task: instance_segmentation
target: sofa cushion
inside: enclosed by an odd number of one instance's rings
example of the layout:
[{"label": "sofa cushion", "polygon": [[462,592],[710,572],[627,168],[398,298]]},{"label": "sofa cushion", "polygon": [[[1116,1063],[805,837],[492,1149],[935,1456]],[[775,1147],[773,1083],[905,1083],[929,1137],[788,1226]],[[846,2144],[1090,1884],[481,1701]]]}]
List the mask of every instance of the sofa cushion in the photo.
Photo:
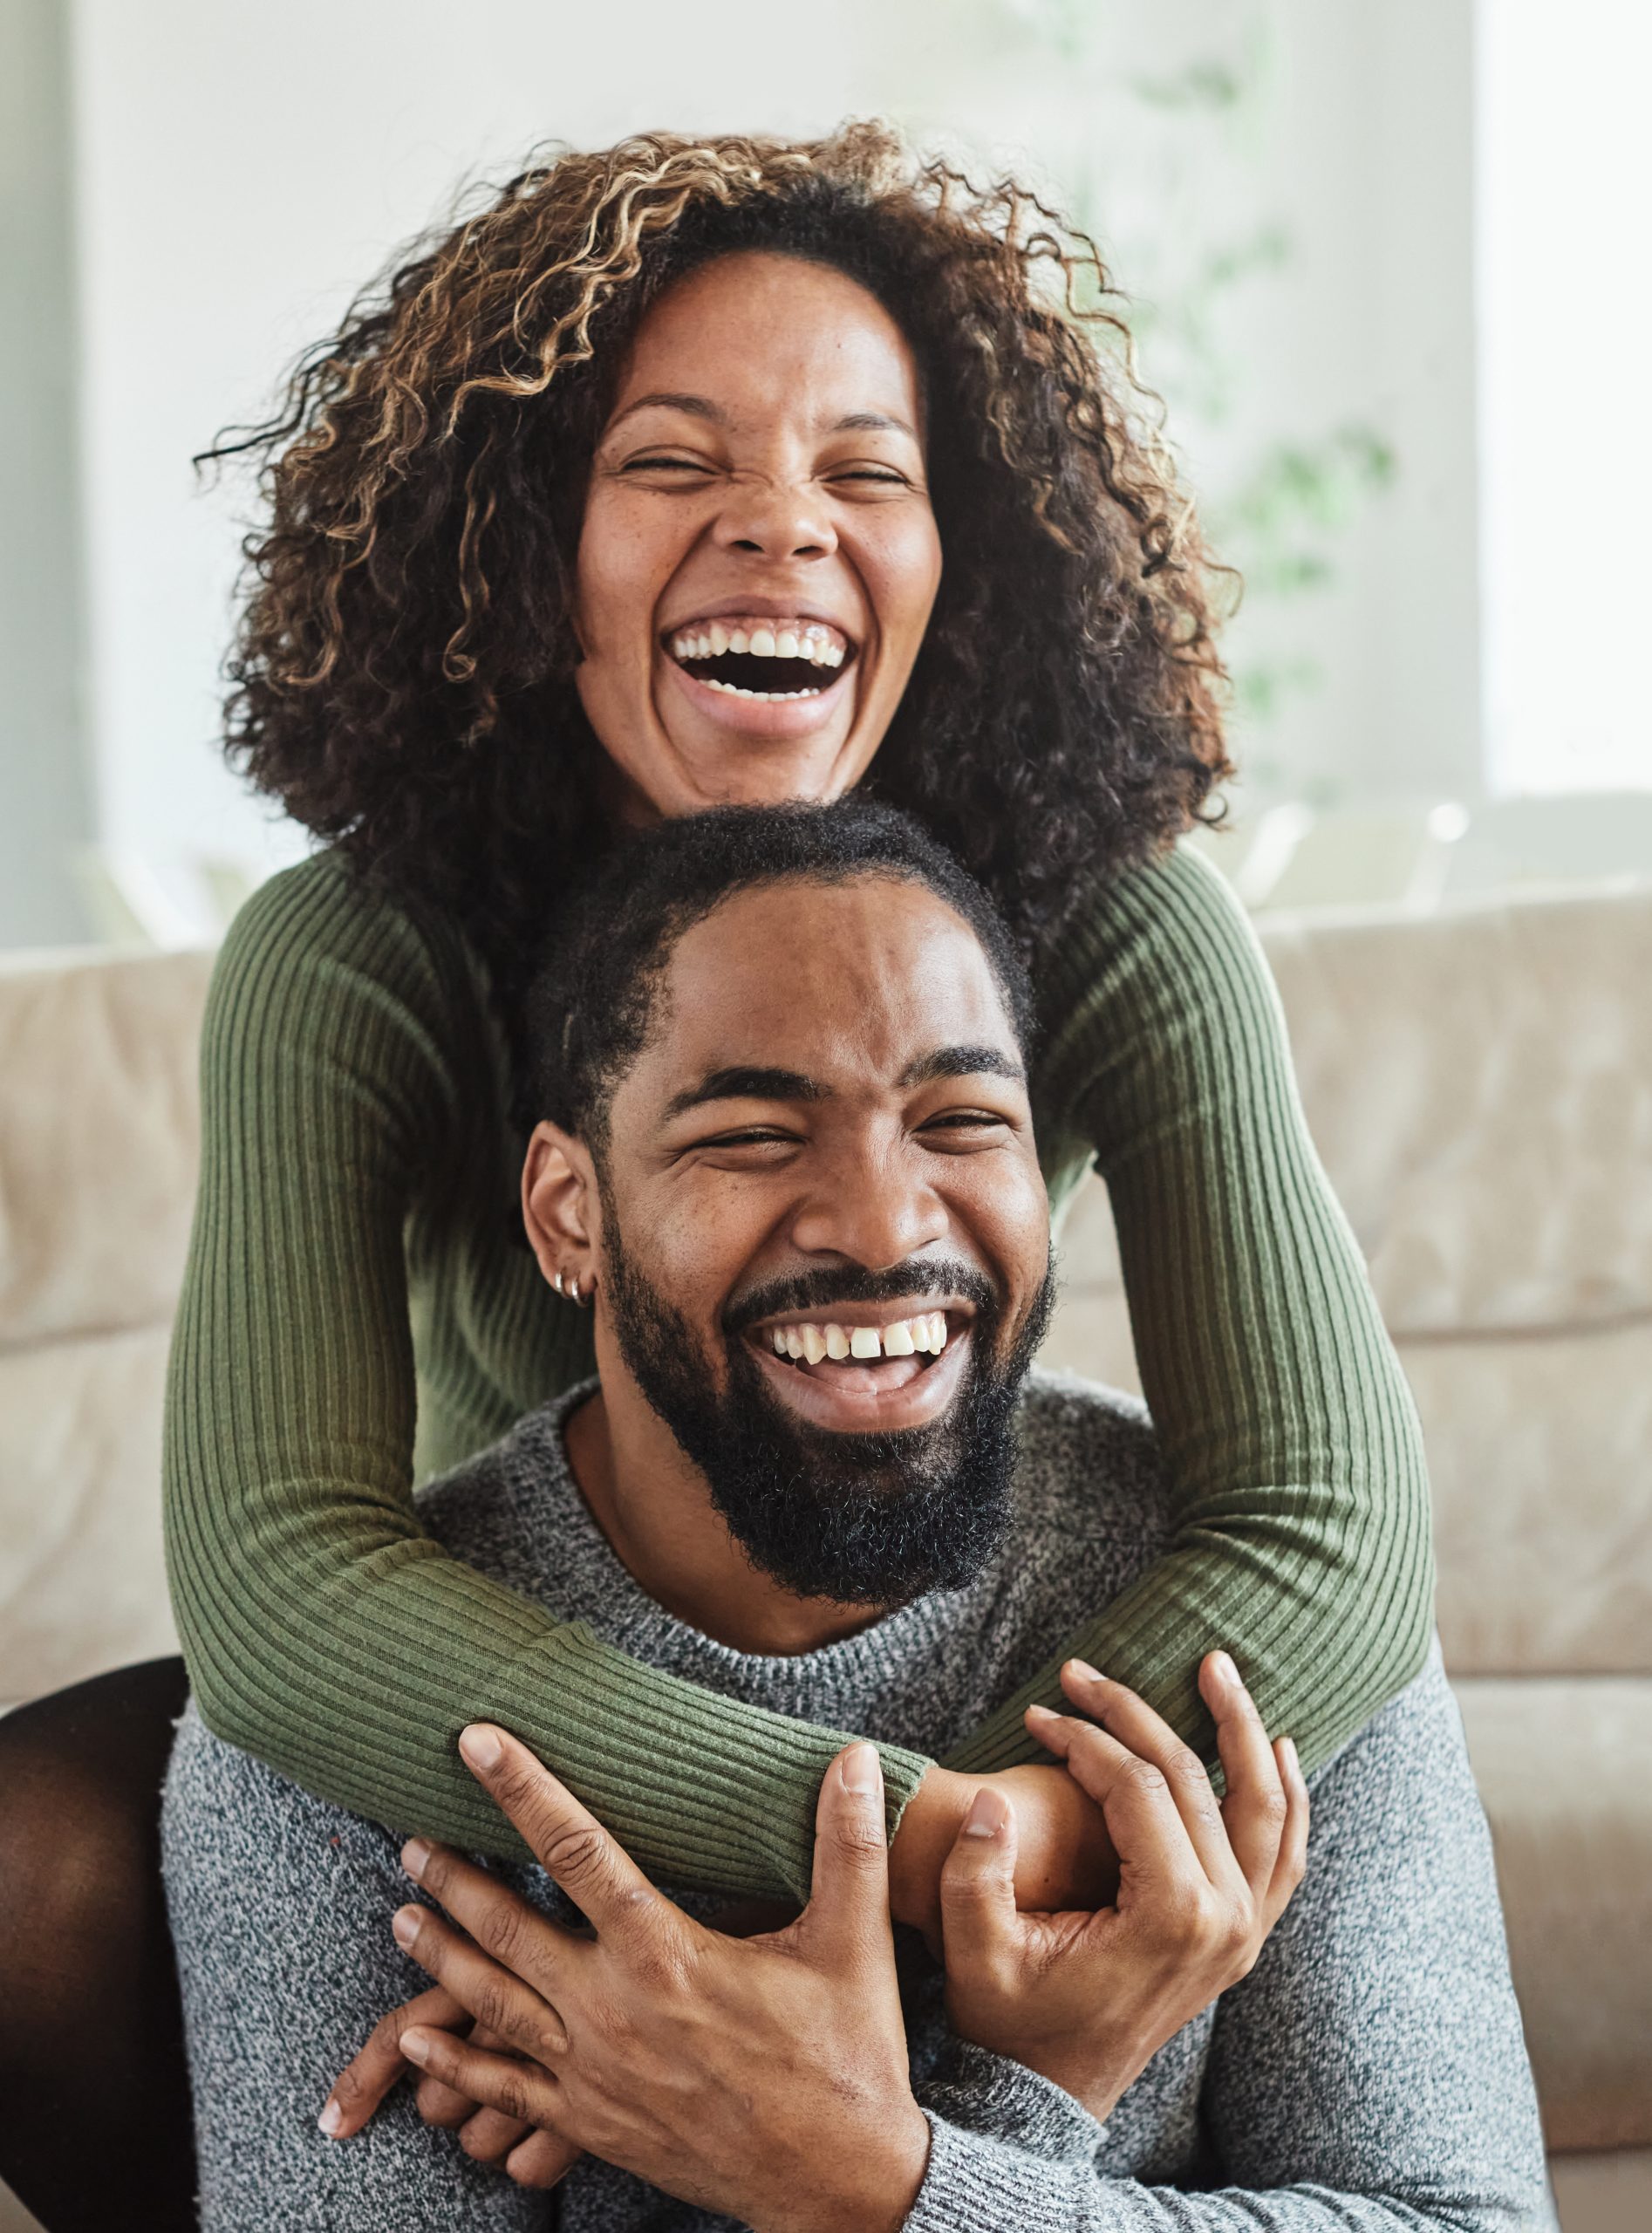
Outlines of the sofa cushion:
[{"label": "sofa cushion", "polygon": [[1430,1466],[1438,1575],[1438,1621],[1453,1673],[1652,1674],[1652,1322],[1529,1335],[1397,1343],[1423,1420]]},{"label": "sofa cushion", "polygon": [[1652,891],[1483,902],[1415,918],[1360,912],[1271,920],[1260,927],[1286,1008],[1302,1096],[1318,1145],[1362,1246],[1389,1327],[1400,1339],[1600,1328],[1652,1317],[1652,1039],[1646,989],[1652,981]]},{"label": "sofa cushion", "polygon": [[0,1349],[171,1321],[191,1218],[198,1152],[198,1037],[211,956],[181,953],[125,958],[100,955],[46,966],[0,967]]},{"label": "sofa cushion", "polygon": [[1515,1979],[1551,2149],[1652,2147],[1652,1682],[1635,1679],[1540,1679],[1460,1678],[1455,1684],[1478,1784],[1492,1827]]},{"label": "sofa cushion", "polygon": [[160,1411],[168,1332],[162,1324],[0,1354],[0,1708],[113,1667],[177,1649],[166,1588],[160,1519]]}]

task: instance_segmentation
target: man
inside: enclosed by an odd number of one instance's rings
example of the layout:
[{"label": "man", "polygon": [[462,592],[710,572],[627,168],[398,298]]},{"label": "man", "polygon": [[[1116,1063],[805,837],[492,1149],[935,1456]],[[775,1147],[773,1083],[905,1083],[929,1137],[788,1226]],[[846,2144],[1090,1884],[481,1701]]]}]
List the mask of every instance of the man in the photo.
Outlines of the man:
[{"label": "man", "polygon": [[[661,1900],[572,1798],[499,1732],[469,1731],[466,1753],[550,1868],[487,1873],[415,1840],[404,1864],[472,1936],[404,1899],[394,1839],[301,1793],[185,1720],[167,1792],[166,1867],[190,2032],[208,2233],[231,2227],[699,2229],[740,2220],[764,2233],[1178,2226],[1506,2226],[1542,2220],[1542,2154],[1482,1820],[1438,1661],[1315,1779],[1313,1857],[1295,1899],[1307,1810],[1287,1747],[1270,1748],[1235,1676],[1215,1659],[1201,1678],[1219,1728],[1230,1795],[1219,1813],[1191,1755],[1129,1693],[1075,1667],[1068,1689],[1087,1719],[1045,1717],[1033,1727],[1062,1762],[978,1791],[944,1838],[946,1970],[892,1943],[877,1752],[850,1745],[823,1784],[814,1899],[796,1924],[743,1942],[705,1927],[712,1902]],[[1024,1090],[1028,995],[1010,942],[979,891],[900,816],[851,804],[703,816],[641,838],[586,905],[533,1017],[541,1112],[523,1178],[527,1231],[546,1277],[593,1308],[600,1383],[552,1403],[425,1496],[426,1521],[449,1548],[639,1657],[749,1702],[936,1755],[1043,1662],[1079,1612],[1130,1583],[1169,1532],[1149,1429],[1136,1410],[1073,1383],[1023,1383],[1048,1304],[1048,1233]],[[397,1939],[488,2027],[480,2050],[415,2025],[406,2048],[532,2138],[540,2176],[584,2150],[551,2199],[477,2163],[398,2093],[374,2119],[314,2119],[318,2084],[424,1977],[391,1943]],[[1045,1922],[1014,1911],[1017,1834],[1058,1786],[1111,1834],[1123,1872],[1116,1906]]]}]

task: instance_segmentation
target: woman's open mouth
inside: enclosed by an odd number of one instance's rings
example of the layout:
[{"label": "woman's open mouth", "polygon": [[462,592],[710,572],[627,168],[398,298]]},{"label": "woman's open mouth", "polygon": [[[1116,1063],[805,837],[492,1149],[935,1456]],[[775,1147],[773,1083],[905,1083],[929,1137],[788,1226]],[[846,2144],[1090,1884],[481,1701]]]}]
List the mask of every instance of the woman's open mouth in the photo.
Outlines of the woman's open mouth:
[{"label": "woman's open mouth", "polygon": [[857,645],[836,626],[812,618],[729,615],[687,624],[667,632],[662,642],[671,661],[696,683],[734,700],[771,704],[799,703],[823,699],[835,688],[856,658]]}]

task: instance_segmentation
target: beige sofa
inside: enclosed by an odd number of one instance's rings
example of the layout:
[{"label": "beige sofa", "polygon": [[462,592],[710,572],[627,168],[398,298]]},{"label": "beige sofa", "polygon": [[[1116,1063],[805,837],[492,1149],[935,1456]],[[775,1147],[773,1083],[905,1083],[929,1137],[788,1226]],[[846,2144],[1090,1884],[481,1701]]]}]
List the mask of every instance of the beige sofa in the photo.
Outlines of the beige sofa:
[{"label": "beige sofa", "polygon": [[[1482,903],[1426,918],[1324,912],[1266,922],[1313,1130],[1363,1248],[1424,1417],[1435,1482],[1442,1629],[1498,1850],[1513,1956],[1568,2230],[1652,2223],[1652,891]],[[209,963],[202,955],[17,960],[0,974],[0,1700],[19,1698],[171,1646],[158,1540],[156,1480],[166,1333],[187,1235],[195,1138],[195,1039]],[[1066,1298],[1048,1356],[1123,1384],[1134,1370],[1103,1193],[1092,1187],[1064,1233]]]}]

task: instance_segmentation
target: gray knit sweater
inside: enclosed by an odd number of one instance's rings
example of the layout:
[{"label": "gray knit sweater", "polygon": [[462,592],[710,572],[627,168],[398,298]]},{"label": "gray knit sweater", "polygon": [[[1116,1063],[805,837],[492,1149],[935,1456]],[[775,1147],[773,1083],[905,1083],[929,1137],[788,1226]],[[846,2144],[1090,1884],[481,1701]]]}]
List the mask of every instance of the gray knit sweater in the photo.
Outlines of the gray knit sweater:
[{"label": "gray knit sweater", "polygon": [[[1139,2229],[1509,2228],[1550,2223],[1535,2102],[1508,1971],[1489,1844],[1438,1657],[1316,1778],[1307,1878],[1251,1975],[1164,2046],[1102,2127],[1051,2083],[948,2035],[939,1975],[915,1942],[902,1951],[913,2083],[932,2127],[931,2161],[908,2233],[1100,2233]],[[428,1983],[391,1941],[388,1919],[410,1893],[387,1831],[321,1802],[208,1733],[191,1708],[181,1724],[166,1795],[163,1850],[195,2093],[205,2233],[710,2233],[716,2221],[594,2161],[577,2165],[555,2198],[521,2192],[419,2122],[405,2088],[356,2141],[330,2143],[314,2126],[328,2081],[383,2011]],[[939,1755],[1038,1667],[1082,1614],[1125,1588],[1161,1551],[1169,1528],[1150,1431],[1138,1410],[1080,1383],[1035,1376],[1022,1406],[1016,1524],[1003,1550],[970,1589],[924,1599],[848,1639],[791,1658],[739,1654],[667,1615],[630,1577],[592,1520],[564,1462],[561,1421],[585,1390],[560,1398],[423,1495],[425,1521],[452,1553],[631,1653],[736,1698]],[[570,1913],[541,1872],[501,1870],[552,1913]]]}]

